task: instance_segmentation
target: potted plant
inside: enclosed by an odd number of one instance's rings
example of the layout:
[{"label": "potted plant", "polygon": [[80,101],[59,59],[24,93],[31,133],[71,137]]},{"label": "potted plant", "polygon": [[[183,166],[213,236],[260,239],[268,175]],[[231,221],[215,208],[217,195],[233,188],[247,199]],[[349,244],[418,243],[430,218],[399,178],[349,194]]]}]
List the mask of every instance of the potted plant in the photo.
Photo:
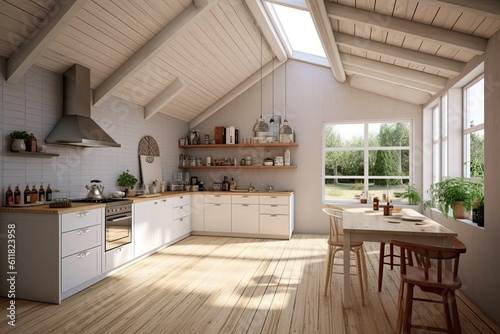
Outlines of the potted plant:
[{"label": "potted plant", "polygon": [[473,207],[473,222],[477,223],[477,225],[483,227],[484,225],[484,196],[481,196],[479,199],[474,202]]},{"label": "potted plant", "polygon": [[134,196],[135,194],[135,190],[134,190],[136,183],[137,185],[138,180],[134,175],[129,172],[129,170],[127,170],[122,172],[119,176],[117,181],[119,186],[126,192],[126,196]]},{"label": "potted plant", "polygon": [[408,199],[409,204],[412,205],[417,205],[421,203],[422,199],[419,191],[415,186],[411,185],[406,185],[403,192],[400,195],[401,198],[405,198]]},{"label": "potted plant", "polygon": [[453,209],[453,219],[467,218],[473,207],[474,202],[479,198],[483,196],[483,184],[471,182],[471,181],[461,177],[455,177],[453,178],[449,178],[437,183],[431,185],[428,191],[427,191],[431,198],[425,203],[425,207],[436,207],[442,212],[445,217],[448,217],[449,210]]},{"label": "potted plant", "polygon": [[24,151],[26,150],[26,146],[25,142],[28,138],[29,136],[28,132],[24,131],[19,131],[15,130],[17,131],[11,131],[10,136],[13,141],[12,140],[11,150],[15,152]]}]

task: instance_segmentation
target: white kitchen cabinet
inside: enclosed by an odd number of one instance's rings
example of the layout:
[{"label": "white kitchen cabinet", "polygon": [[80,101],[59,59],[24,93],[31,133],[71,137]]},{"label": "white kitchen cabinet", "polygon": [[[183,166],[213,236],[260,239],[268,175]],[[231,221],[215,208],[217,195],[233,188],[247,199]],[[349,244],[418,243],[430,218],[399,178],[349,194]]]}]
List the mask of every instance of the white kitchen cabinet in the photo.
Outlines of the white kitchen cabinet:
[{"label": "white kitchen cabinet", "polygon": [[191,231],[191,223],[190,219],[191,209],[190,207],[191,197],[190,195],[181,195],[173,198],[173,215],[172,213],[173,221],[173,230],[172,234],[173,240],[178,240],[189,235]]},{"label": "white kitchen cabinet", "polygon": [[134,219],[133,224],[133,234],[132,241],[134,245],[134,256],[137,257],[142,255],[150,251],[154,248],[153,241],[154,230],[153,215],[153,201],[144,201],[146,202],[133,203],[133,215]]},{"label": "white kitchen cabinet", "polygon": [[94,247],[63,258],[61,266],[62,286],[62,292],[69,290],[101,274],[102,270],[102,246]]},{"label": "white kitchen cabinet", "polygon": [[204,194],[192,194],[191,197],[191,216],[190,214],[191,220],[191,227],[192,231],[205,231],[205,225],[204,221],[205,217],[205,209],[204,211],[205,203]]},{"label": "white kitchen cabinet", "polygon": [[231,213],[232,217],[231,221],[233,233],[244,233],[259,234],[259,197],[255,196],[243,195],[233,195],[231,201],[232,199]]},{"label": "white kitchen cabinet", "polygon": [[116,268],[132,260],[134,256],[133,251],[134,251],[132,242],[105,252],[105,271],[107,272]]},{"label": "white kitchen cabinet", "polygon": [[102,252],[103,212],[102,208],[94,210],[83,210],[78,212],[65,214],[61,215],[61,293],[69,290],[95,277],[99,276],[102,272]]},{"label": "white kitchen cabinet", "polygon": [[214,194],[212,195],[205,195],[205,230],[212,232],[231,232],[231,195],[224,195]]},{"label": "white kitchen cabinet", "polygon": [[261,235],[273,237],[290,239],[294,228],[294,195],[292,194],[289,196],[265,195],[260,196],[259,223],[259,231]]},{"label": "white kitchen cabinet", "polygon": [[164,198],[162,199],[154,200],[152,205],[153,217],[153,248],[156,248],[165,245],[173,239],[172,212],[172,198]]}]

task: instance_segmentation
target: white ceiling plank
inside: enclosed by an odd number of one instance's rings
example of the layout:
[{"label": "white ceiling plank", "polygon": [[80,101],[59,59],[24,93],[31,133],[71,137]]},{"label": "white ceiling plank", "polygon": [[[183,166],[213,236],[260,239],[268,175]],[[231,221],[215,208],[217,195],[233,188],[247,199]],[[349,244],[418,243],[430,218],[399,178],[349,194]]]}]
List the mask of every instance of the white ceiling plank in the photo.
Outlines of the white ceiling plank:
[{"label": "white ceiling plank", "polygon": [[408,49],[398,47],[387,44],[360,38],[353,36],[340,33],[335,33],[335,39],[337,44],[349,47],[376,53],[380,55],[390,56],[425,66],[428,66],[452,72],[458,74],[464,70],[465,63],[420,52]]},{"label": "white ceiling plank", "polygon": [[351,87],[395,99],[418,105],[422,105],[428,102],[431,97],[429,93],[399,85],[390,83],[359,75],[351,75],[348,80]]},{"label": "white ceiling plank", "polygon": [[460,49],[465,49],[479,54],[483,54],[486,48],[487,40],[483,38],[432,26],[377,13],[331,3],[325,3],[329,17],[340,20],[344,20],[375,27],[379,27],[385,30],[400,34],[417,37],[432,42]]},{"label": "white ceiling plank", "polygon": [[11,55],[7,61],[7,82],[11,83],[15,83],[28,71],[31,66],[35,64],[37,58],[57,37],[66,27],[69,23],[76,15],[88,0],[69,0],[57,4],[48,14],[48,18],[40,23],[42,25],[29,36],[28,42],[19,47],[16,52]]},{"label": "white ceiling plank", "polygon": [[306,0],[314,23],[328,60],[334,76],[338,82],[343,82],[346,80],[346,76],[340,57],[337,45],[330,22],[326,10],[323,0]]},{"label": "white ceiling plank", "polygon": [[280,62],[286,61],[287,55],[284,47],[279,36],[274,27],[264,7],[264,6],[260,0],[245,0],[245,4],[246,4],[248,8],[256,22],[256,24],[260,29],[271,49],[274,54]]},{"label": "white ceiling plank", "polygon": [[[244,92],[249,88],[261,80],[261,71],[260,69],[252,75],[243,82],[228,93],[214,104],[208,108],[195,118],[189,123],[189,127],[192,128],[204,121]],[[262,67],[262,77],[266,76],[274,70],[275,70],[285,62],[280,62],[276,65],[273,65],[274,59]]]},{"label": "white ceiling plank", "polygon": [[464,11],[474,12],[475,13],[486,17],[490,17],[499,20],[500,18],[500,2],[497,0],[473,0],[475,1],[467,0],[422,0],[425,2],[435,3],[444,7],[448,7]]},{"label": "white ceiling plank", "polygon": [[199,8],[194,3],[188,7],[150,40],[138,51],[132,56],[117,70],[98,87],[94,90],[93,99],[94,105],[98,106],[120,86],[124,82],[131,76],[132,76],[155,57],[169,42],[180,34],[196,21],[199,16],[203,14],[216,2],[210,1],[199,1]]},{"label": "white ceiling plank", "polygon": [[144,119],[148,120],[161,110],[165,106],[172,100],[181,92],[186,88],[185,84],[183,83],[181,79],[178,78],[164,90],[159,94],[149,103],[145,106],[144,111]]}]

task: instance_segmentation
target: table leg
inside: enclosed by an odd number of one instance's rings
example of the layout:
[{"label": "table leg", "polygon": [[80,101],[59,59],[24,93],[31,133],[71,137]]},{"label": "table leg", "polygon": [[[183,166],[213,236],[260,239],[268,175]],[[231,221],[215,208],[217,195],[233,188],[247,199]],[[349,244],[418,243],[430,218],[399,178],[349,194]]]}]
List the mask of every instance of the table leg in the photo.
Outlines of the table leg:
[{"label": "table leg", "polygon": [[344,232],[344,246],[343,250],[344,260],[344,271],[343,275],[344,285],[344,291],[343,300],[345,308],[350,308],[350,248],[351,250],[350,243],[350,232]]}]

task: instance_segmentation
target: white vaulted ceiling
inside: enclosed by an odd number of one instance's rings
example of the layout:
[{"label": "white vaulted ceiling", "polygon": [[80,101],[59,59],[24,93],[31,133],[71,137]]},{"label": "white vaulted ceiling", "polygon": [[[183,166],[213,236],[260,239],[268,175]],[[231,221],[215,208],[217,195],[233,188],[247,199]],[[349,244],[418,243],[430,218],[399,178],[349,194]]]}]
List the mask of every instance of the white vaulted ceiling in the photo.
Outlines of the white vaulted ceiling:
[{"label": "white vaulted ceiling", "polygon": [[[145,119],[160,112],[188,122],[201,121],[259,80],[261,64],[261,32],[264,36],[262,59],[266,74],[274,67],[269,63],[276,57],[278,64],[294,56],[274,28],[261,0],[30,0],[2,0],[0,4],[0,56],[7,59],[7,82],[17,82],[33,64],[61,73],[76,63],[91,68],[91,87],[94,91],[93,102],[97,106],[112,95],[145,107]],[[340,82],[347,78],[350,86],[421,105],[443,87],[448,79],[456,76],[473,57],[484,52],[487,41],[500,27],[500,2],[493,0],[289,0],[266,0],[270,2],[310,11],[334,75]]]}]

